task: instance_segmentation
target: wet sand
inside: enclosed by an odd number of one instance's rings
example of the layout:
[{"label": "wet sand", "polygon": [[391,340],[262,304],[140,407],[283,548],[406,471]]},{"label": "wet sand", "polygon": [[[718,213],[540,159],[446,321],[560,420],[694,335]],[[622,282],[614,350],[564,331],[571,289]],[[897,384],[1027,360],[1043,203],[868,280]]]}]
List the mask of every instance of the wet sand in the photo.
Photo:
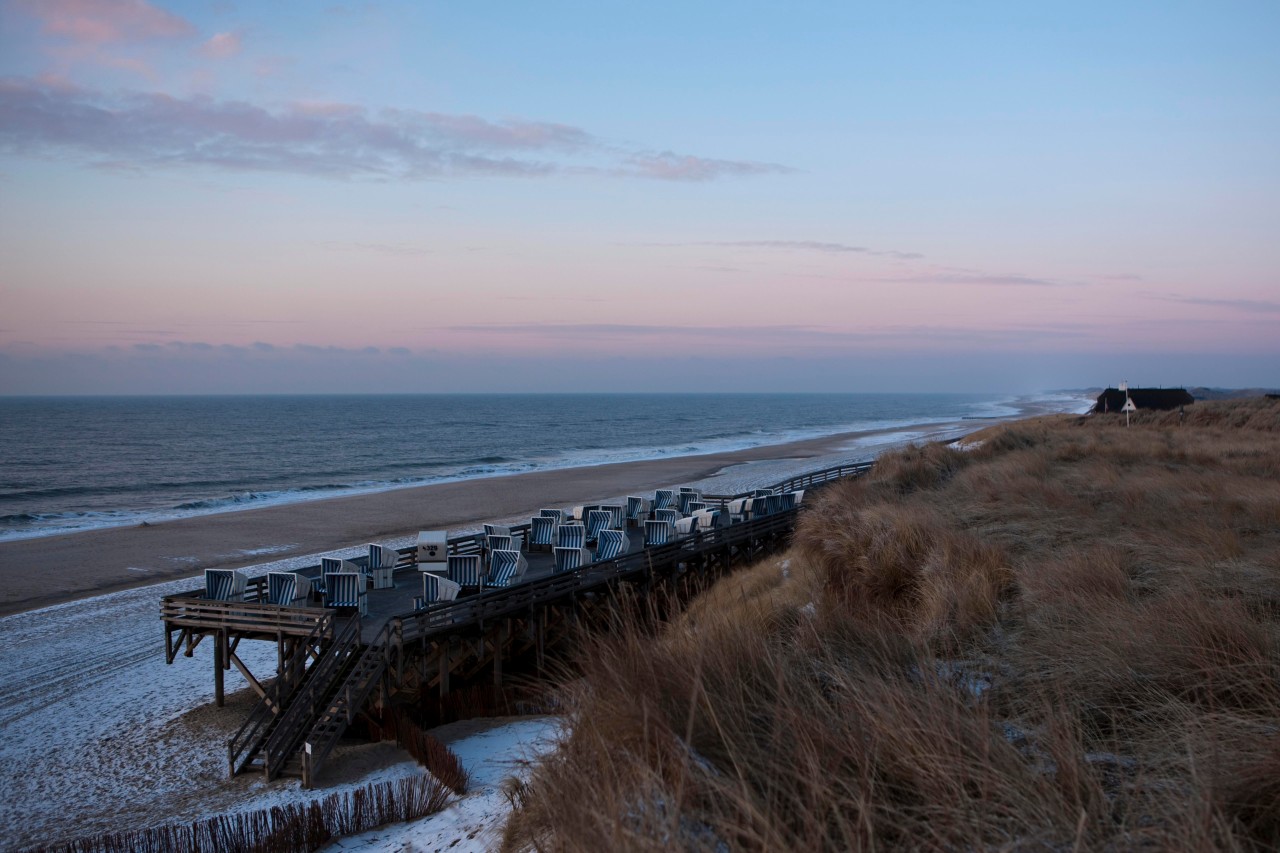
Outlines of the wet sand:
[{"label": "wet sand", "polygon": [[[235,568],[415,535],[417,530],[440,529],[456,531],[475,528],[483,521],[528,517],[542,507],[561,507],[699,481],[738,465],[774,460],[795,460],[795,473],[823,467],[845,447],[879,434],[912,432],[951,437],[989,425],[992,421],[971,420],[946,424],[931,424],[843,434],[737,451],[538,472],[421,486],[375,493],[207,515],[141,525],[0,542],[0,616],[90,596],[182,577],[194,577],[207,568]],[[736,492],[712,482],[707,491]]]}]

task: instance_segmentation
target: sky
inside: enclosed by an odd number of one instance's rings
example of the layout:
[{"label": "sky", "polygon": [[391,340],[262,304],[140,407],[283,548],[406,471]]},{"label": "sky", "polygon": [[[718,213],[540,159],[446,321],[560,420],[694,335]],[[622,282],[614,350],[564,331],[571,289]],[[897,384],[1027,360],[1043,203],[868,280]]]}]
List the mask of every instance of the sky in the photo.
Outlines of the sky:
[{"label": "sky", "polygon": [[119,394],[527,391],[1027,391],[1114,385],[1280,386],[1280,2],[792,2],[286,3],[0,0],[0,394]]}]

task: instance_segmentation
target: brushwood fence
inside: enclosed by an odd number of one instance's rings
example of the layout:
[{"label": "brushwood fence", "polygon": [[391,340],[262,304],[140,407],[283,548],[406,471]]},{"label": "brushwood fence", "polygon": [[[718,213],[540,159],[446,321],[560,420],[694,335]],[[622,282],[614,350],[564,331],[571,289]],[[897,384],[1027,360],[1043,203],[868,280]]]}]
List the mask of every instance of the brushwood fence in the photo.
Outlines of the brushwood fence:
[{"label": "brushwood fence", "polygon": [[432,776],[424,775],[372,784],[305,803],[289,804],[255,811],[214,816],[187,824],[107,833],[52,846],[31,848],[30,853],[311,853],[336,838],[364,832],[386,824],[422,818],[441,811],[451,798],[448,788]]}]

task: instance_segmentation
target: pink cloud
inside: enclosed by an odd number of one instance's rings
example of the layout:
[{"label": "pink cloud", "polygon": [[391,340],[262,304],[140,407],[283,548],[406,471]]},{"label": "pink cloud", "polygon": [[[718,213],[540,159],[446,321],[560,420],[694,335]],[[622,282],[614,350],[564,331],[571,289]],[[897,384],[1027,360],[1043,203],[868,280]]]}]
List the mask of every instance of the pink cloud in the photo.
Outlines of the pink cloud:
[{"label": "pink cloud", "polygon": [[84,44],[100,44],[186,36],[195,33],[195,27],[185,19],[140,0],[18,0],[14,5],[41,22],[43,32]]},{"label": "pink cloud", "polygon": [[226,59],[239,53],[242,48],[242,34],[235,31],[216,33],[201,45],[200,51],[203,56],[214,59]]},{"label": "pink cloud", "polygon": [[622,174],[663,180],[700,182],[714,180],[719,178],[791,173],[796,170],[778,164],[724,160],[688,155],[682,155],[669,151],[653,154],[636,154],[627,159],[626,167],[621,170]]},{"label": "pink cloud", "polygon": [[542,176],[571,173],[687,180],[706,180],[787,170],[783,167],[692,157],[680,159],[702,163],[695,177],[627,167],[626,163],[601,168],[598,163],[618,162],[618,149],[580,128],[559,123],[511,119],[493,121],[476,116],[393,110],[372,112],[358,105],[315,101],[274,109],[242,101],[221,101],[205,96],[178,98],[159,93],[98,91],[47,86],[28,79],[0,79],[0,150],[39,156],[78,152],[91,165],[142,170],[185,165],[348,178],[357,177],[419,179],[446,176]]}]

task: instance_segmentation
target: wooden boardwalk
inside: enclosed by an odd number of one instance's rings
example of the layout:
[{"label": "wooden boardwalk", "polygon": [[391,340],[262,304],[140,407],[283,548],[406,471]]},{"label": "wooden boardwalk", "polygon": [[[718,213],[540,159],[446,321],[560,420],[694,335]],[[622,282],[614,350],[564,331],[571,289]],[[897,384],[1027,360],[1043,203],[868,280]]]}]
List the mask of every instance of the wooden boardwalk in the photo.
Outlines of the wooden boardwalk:
[{"label": "wooden boardwalk", "polygon": [[[690,577],[708,577],[753,561],[788,544],[799,509],[790,509],[692,534],[666,545],[644,548],[640,531],[634,531],[628,553],[569,572],[555,572],[551,553],[525,551],[529,566],[521,581],[509,587],[487,588],[416,612],[412,600],[421,593],[421,575],[413,564],[414,548],[402,549],[392,588],[369,591],[366,615],[316,606],[282,606],[266,603],[266,578],[250,580],[242,601],[210,601],[201,590],[163,597],[161,605],[169,664],[182,652],[189,657],[200,642],[213,643],[216,702],[223,704],[225,672],[235,666],[259,695],[259,701],[227,747],[230,773],[259,770],[269,779],[281,774],[299,775],[308,786],[349,724],[370,704],[381,706],[422,697],[429,689],[447,697],[451,681],[491,670],[494,685],[502,685],[504,659],[531,652],[540,663],[548,641],[569,631],[584,606],[606,606],[621,584],[645,593]],[[243,640],[277,643],[277,665],[274,679],[264,686],[235,653]],[[870,463],[823,469],[773,485],[774,493],[811,489],[841,478],[864,474]],[[448,540],[449,554],[479,553],[482,537],[477,534]],[[704,495],[702,501],[722,508],[742,495]],[[527,542],[528,524],[511,527]],[[302,571],[318,578],[319,565]]]}]

